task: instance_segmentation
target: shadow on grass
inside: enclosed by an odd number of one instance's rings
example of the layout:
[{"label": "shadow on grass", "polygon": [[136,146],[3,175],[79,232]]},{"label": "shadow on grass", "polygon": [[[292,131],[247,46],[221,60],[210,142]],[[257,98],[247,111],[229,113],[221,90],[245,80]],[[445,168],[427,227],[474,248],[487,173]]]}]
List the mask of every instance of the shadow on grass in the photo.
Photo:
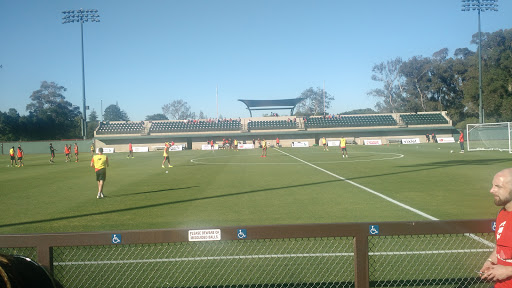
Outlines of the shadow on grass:
[{"label": "shadow on grass", "polygon": [[[68,216],[20,222],[0,225],[0,228],[4,228],[25,225],[45,223],[66,220],[75,219],[92,216],[98,216],[121,212],[125,212],[158,207],[192,202],[206,200],[216,199],[262,192],[302,187],[305,187],[330,183],[341,182],[343,180],[332,180],[328,181],[317,182],[305,184],[285,186],[261,189],[219,195],[188,199],[184,200],[172,201],[154,204],[137,206],[128,208],[106,211]],[[161,190],[141,192],[137,192],[136,194],[152,193],[156,192],[169,191],[167,190]],[[172,190],[188,189],[194,187],[186,187],[184,188],[177,188]],[[96,200],[99,201],[108,201],[108,198],[114,198],[112,197],[106,197],[106,199]],[[123,196],[135,195],[133,194],[128,194]],[[116,197],[122,197],[121,195]]]},{"label": "shadow on grass", "polygon": [[[427,163],[421,163],[412,165],[408,165],[396,166],[399,168],[409,168],[405,171],[402,171],[385,173],[369,175],[365,175],[352,177],[347,177],[344,179],[352,181],[359,179],[363,179],[367,178],[388,176],[412,173],[416,173],[419,172],[459,166],[486,165],[493,165],[503,163],[510,162],[510,159],[477,159],[473,160],[454,160],[442,161]],[[418,168],[416,169],[409,169],[410,168]]]},{"label": "shadow on grass", "polygon": [[115,195],[111,196],[107,195],[106,198],[115,198],[131,196],[136,195],[150,194],[155,193],[171,191],[183,190],[200,187],[198,186],[191,186],[189,187],[175,188],[169,189],[165,189],[149,191],[138,192],[134,193],[130,193],[119,195]]}]

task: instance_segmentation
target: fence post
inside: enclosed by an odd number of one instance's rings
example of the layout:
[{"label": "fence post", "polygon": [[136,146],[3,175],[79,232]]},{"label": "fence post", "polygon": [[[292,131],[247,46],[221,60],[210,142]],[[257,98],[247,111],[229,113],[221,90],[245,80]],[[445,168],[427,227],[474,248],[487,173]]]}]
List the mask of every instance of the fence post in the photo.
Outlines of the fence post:
[{"label": "fence post", "polygon": [[42,266],[49,271],[53,272],[53,247],[51,247],[45,243],[44,245],[38,245],[37,248],[37,262]]},{"label": "fence post", "polygon": [[369,288],[369,265],[368,236],[358,233],[354,238],[354,248],[355,282],[355,288]]}]

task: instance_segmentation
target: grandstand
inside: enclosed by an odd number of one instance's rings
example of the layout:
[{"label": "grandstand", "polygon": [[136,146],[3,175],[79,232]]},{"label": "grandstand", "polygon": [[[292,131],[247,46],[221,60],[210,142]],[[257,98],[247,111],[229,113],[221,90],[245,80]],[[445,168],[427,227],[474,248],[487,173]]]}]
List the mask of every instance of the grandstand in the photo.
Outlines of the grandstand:
[{"label": "grandstand", "polygon": [[318,144],[320,138],[337,139],[342,135],[349,139],[349,143],[363,144],[365,140],[379,140],[383,143],[398,143],[397,139],[408,138],[417,138],[420,142],[425,142],[425,135],[434,133],[439,137],[457,137],[458,133],[452,125],[445,111],[441,112],[417,113],[397,113],[354,115],[337,115],[302,117],[290,116],[255,117],[232,119],[200,119],[186,120],[140,121],[101,122],[95,133],[95,147],[114,147],[117,152],[126,151],[128,142],[132,142],[135,146],[140,145],[147,146],[151,150],[158,150],[162,143],[172,141],[189,149],[201,149],[202,145],[207,141],[213,140],[218,143],[227,138],[236,139],[241,143],[248,143],[255,139],[275,139],[279,137],[283,146],[289,146],[293,142],[307,142],[311,145]]},{"label": "grandstand", "polygon": [[400,114],[400,117],[406,125],[430,125],[447,124],[451,124],[449,120],[442,115],[444,114],[438,113],[414,113],[412,114]]},{"label": "grandstand", "polygon": [[136,122],[123,121],[111,122],[100,122],[100,124],[96,131],[96,135],[120,134],[140,134],[144,132],[144,121]]},{"label": "grandstand", "polygon": [[185,132],[215,131],[239,131],[241,128],[241,122],[238,120],[233,120],[209,120],[175,121],[154,121],[150,123],[149,132],[152,133],[162,133]]},{"label": "grandstand", "polygon": [[396,126],[397,122],[392,115],[388,114],[382,115],[365,115],[349,116],[341,115],[343,116],[317,117],[312,117],[306,118],[306,124],[305,122],[307,128],[318,128],[341,127],[373,127],[392,126]]},{"label": "grandstand", "polygon": [[284,129],[297,129],[297,123],[290,119],[288,120],[269,120],[271,121],[264,120],[248,121],[248,130],[263,130]]}]

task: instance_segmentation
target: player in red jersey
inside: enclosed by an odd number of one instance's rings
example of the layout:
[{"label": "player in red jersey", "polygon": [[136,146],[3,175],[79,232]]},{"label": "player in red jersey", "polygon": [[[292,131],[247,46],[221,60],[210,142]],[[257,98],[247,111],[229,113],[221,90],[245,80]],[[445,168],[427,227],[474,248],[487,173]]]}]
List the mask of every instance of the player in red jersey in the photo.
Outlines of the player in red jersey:
[{"label": "player in red jersey", "polygon": [[79,153],[79,151],[77,143],[75,143],[74,146],[74,150],[76,161],[74,162],[78,162],[79,161],[78,157]]},{"label": "player in red jersey", "polygon": [[130,158],[134,158],[133,153],[133,149],[131,141],[129,144],[129,153],[127,157],[127,158],[132,157]]},{"label": "player in red jersey", "polygon": [[502,208],[497,216],[495,233],[496,245],[493,252],[489,256],[480,270],[481,279],[495,282],[494,288],[512,287],[512,167],[499,172],[494,176],[490,192],[494,197],[494,202],[496,206],[501,206]]},{"label": "player in red jersey", "polygon": [[464,153],[464,135],[462,130],[461,129],[459,137],[460,149],[461,149],[460,153]]}]

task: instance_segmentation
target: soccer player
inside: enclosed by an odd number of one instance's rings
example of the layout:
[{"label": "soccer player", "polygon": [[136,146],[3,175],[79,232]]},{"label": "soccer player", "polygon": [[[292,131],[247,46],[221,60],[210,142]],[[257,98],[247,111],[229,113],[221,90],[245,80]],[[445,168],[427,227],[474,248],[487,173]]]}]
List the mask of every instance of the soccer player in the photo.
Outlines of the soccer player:
[{"label": "soccer player", "polygon": [[24,166],[23,162],[23,158],[24,154],[23,149],[22,150],[21,145],[19,145],[17,149],[17,158],[18,162],[17,166],[20,167]]},{"label": "soccer player", "polygon": [[78,146],[76,142],[75,142],[74,146],[74,150],[76,161],[74,162],[78,162],[80,160],[78,159],[79,151]]},{"label": "soccer player", "polygon": [[9,152],[9,153],[11,160],[11,167],[17,166],[17,164],[15,154],[14,146],[12,146],[12,147]]},{"label": "soccer player", "polygon": [[214,143],[213,138],[210,142],[210,144],[212,152],[214,152],[215,148],[214,150]]},{"label": "soccer player", "polygon": [[133,153],[133,149],[131,141],[129,144],[129,153],[127,157],[127,158],[132,157],[130,158],[134,158]]},{"label": "soccer player", "polygon": [[70,147],[67,146],[69,145],[65,144],[64,153],[65,151],[66,161],[64,162],[69,162],[70,160]]},{"label": "soccer player", "polygon": [[280,141],[278,137],[276,139],[276,147],[279,148],[280,146]]},{"label": "soccer player", "polygon": [[461,149],[460,153],[464,153],[464,137],[463,130],[461,130],[460,133],[459,137],[460,149]]},{"label": "soccer player", "polygon": [[324,136],[322,139],[321,139],[324,150],[324,151],[328,151],[327,144],[327,142]]},{"label": "soccer player", "polygon": [[170,164],[169,151],[169,143],[167,142],[166,141],[163,155],[164,158],[162,164],[162,168],[166,168],[165,167],[164,165],[167,160],[168,166],[169,168],[174,167]]},{"label": "soccer player", "polygon": [[49,146],[51,155],[50,163],[54,163],[54,160],[53,160],[55,156],[55,150],[53,146],[52,147],[52,143],[50,143],[50,148]]},{"label": "soccer player", "polygon": [[266,157],[267,155],[267,143],[264,138],[261,142],[262,152],[261,158],[262,157]]},{"label": "soccer player", "polygon": [[94,144],[91,144],[90,148],[91,154],[91,156],[94,156],[94,152],[95,148],[94,150]]},{"label": "soccer player", "polygon": [[236,139],[234,139],[234,147],[235,151],[239,152],[238,151],[238,140]]},{"label": "soccer player", "polygon": [[348,158],[348,156],[346,146],[346,140],[343,135],[342,137],[341,135],[340,142],[340,146],[343,158]]},{"label": "soccer player", "polygon": [[107,155],[103,155],[103,148],[99,148],[98,150],[98,154],[94,156],[93,157],[91,161],[90,166],[95,168],[96,176],[96,180],[98,183],[98,191],[97,198],[103,198],[104,196],[103,192],[104,183],[106,180],[106,168],[109,167],[109,163]]}]

